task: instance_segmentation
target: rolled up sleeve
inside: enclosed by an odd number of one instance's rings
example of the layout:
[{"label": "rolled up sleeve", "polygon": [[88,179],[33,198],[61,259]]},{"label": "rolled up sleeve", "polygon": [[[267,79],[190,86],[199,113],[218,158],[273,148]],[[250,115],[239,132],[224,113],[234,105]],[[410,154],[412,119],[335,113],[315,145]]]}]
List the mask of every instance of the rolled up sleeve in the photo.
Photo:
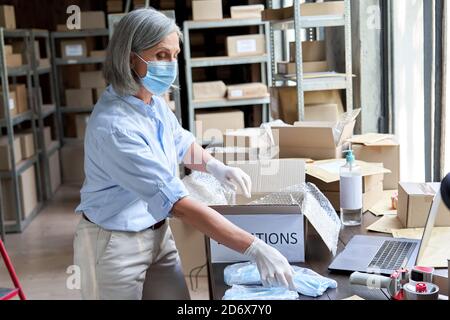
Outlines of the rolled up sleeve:
[{"label": "rolled up sleeve", "polygon": [[151,147],[145,143],[144,139],[137,134],[124,131],[116,131],[102,138],[99,144],[102,154],[102,165],[104,169],[119,186],[134,193],[140,198],[148,204],[148,211],[153,216],[156,221],[160,221],[169,216],[174,204],[181,199],[189,195],[184,185],[179,178],[173,175],[164,162],[153,153]]}]

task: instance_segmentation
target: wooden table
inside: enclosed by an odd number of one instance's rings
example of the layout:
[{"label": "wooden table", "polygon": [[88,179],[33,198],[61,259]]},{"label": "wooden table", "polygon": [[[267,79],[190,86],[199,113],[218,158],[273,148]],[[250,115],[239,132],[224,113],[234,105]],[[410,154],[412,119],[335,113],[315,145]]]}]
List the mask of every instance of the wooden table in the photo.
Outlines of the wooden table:
[{"label": "wooden table", "polygon": [[[332,278],[337,281],[338,285],[337,289],[330,289],[322,296],[316,299],[306,296],[300,295],[300,300],[341,300],[356,295],[367,300],[386,300],[390,298],[385,290],[375,289],[371,289],[360,286],[353,286],[349,284],[349,274],[339,274],[328,272],[328,267],[334,259],[321,239],[318,235],[312,235],[308,237],[306,248],[306,263],[297,266],[308,268],[326,277]],[[230,288],[224,283],[223,272],[227,264],[212,264],[208,266],[209,276],[210,298],[216,300],[221,300],[226,290]],[[368,232],[365,228],[375,222],[378,218],[368,212],[364,216],[362,226],[349,228],[345,227],[340,234],[338,248],[338,253],[342,251],[354,235],[363,234],[368,234],[376,236],[389,236],[381,233]]]}]

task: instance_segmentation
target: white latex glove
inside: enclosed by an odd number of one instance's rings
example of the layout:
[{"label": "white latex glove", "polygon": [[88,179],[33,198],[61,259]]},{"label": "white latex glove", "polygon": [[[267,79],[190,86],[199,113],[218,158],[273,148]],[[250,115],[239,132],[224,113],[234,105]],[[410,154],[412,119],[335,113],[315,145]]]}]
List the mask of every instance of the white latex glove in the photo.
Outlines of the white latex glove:
[{"label": "white latex glove", "polygon": [[294,271],[284,256],[276,249],[268,245],[263,241],[256,237],[254,241],[244,254],[249,257],[252,261],[256,263],[261,278],[262,284],[266,287],[284,287],[297,292],[293,281]]},{"label": "white latex glove", "polygon": [[238,186],[247,198],[251,198],[251,180],[249,176],[245,172],[239,168],[235,168],[227,166],[218,160],[213,158],[206,164],[206,168],[207,172],[214,176],[215,178],[223,184],[235,190]]}]

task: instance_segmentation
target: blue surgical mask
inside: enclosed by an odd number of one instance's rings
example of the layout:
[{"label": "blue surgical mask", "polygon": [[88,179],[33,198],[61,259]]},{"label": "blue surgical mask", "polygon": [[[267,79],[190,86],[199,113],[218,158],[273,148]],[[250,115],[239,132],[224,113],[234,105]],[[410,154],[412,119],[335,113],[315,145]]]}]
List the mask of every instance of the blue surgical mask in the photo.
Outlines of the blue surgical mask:
[{"label": "blue surgical mask", "polygon": [[141,78],[142,84],[148,91],[155,95],[159,96],[167,92],[174,82],[177,76],[178,70],[178,65],[176,60],[171,62],[163,61],[145,61],[140,55],[136,54],[143,62],[147,64],[147,72],[145,76]]}]

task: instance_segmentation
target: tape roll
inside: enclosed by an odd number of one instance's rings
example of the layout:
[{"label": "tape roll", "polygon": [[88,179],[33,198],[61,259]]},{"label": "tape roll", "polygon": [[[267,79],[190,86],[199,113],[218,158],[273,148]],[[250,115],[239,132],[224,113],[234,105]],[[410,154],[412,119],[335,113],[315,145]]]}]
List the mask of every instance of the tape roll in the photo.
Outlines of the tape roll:
[{"label": "tape roll", "polygon": [[412,283],[407,283],[403,288],[405,294],[406,300],[438,300],[439,294],[439,287],[436,285],[432,283],[425,283],[427,288],[426,292],[417,292],[416,290],[416,286]]}]

